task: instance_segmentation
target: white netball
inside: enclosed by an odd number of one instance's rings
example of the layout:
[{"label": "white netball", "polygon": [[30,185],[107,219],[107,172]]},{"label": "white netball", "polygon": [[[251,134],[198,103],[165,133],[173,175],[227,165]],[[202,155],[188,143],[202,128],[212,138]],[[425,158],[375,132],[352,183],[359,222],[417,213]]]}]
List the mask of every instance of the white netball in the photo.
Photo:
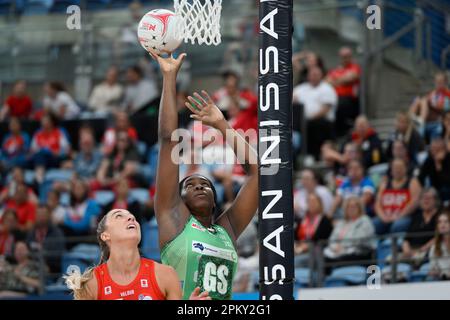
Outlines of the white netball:
[{"label": "white netball", "polygon": [[177,28],[182,27],[180,19],[174,12],[164,9],[156,9],[147,13],[141,20],[138,27],[138,40],[145,50],[155,52],[158,54],[172,52],[180,46],[182,39],[177,39]]}]

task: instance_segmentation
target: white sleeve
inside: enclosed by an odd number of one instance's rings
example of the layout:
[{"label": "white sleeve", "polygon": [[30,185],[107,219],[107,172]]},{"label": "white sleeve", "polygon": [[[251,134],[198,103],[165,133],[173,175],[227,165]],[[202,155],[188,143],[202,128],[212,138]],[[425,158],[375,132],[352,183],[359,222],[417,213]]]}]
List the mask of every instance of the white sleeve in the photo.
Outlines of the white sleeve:
[{"label": "white sleeve", "polygon": [[325,104],[330,105],[334,108],[337,105],[338,99],[335,89],[330,85],[326,83],[322,86],[321,99],[322,104]]}]

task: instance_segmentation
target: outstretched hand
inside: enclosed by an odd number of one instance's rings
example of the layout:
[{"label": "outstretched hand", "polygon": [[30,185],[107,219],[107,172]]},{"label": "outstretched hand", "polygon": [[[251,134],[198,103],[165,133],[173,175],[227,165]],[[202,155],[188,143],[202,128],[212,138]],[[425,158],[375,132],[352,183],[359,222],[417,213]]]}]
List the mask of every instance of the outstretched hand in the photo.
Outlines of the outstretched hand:
[{"label": "outstretched hand", "polygon": [[149,53],[152,58],[157,61],[164,76],[165,75],[176,75],[181,67],[185,57],[186,57],[186,53],[184,53],[180,54],[176,60],[171,52],[168,57],[165,58],[155,53],[150,51]]},{"label": "outstretched hand", "polygon": [[211,297],[210,297],[208,292],[204,291],[205,292],[200,293],[200,288],[198,287],[197,286],[191,295],[189,299],[190,300],[211,300]]},{"label": "outstretched hand", "polygon": [[193,94],[195,98],[191,96],[188,97],[189,102],[185,102],[186,107],[194,113],[191,116],[192,119],[200,121],[207,125],[212,126],[210,127],[218,128],[219,126],[225,119],[222,112],[220,110],[216,105],[207,92],[203,90],[201,95],[196,92]]}]

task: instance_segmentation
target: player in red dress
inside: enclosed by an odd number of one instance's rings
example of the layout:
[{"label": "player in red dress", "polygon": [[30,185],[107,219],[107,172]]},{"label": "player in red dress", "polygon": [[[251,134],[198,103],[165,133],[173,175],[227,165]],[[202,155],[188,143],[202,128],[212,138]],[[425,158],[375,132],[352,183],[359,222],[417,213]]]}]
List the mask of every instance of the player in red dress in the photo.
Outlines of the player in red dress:
[{"label": "player in red dress", "polygon": [[[140,225],[132,214],[126,210],[114,209],[104,216],[97,227],[97,235],[102,253],[101,264],[95,268],[89,269],[83,274],[75,272],[65,277],[68,287],[73,291],[75,299],[80,300],[182,300],[182,292],[179,279],[175,271],[172,267],[160,264],[148,259],[142,258],[139,253],[138,245],[141,239]],[[191,300],[210,300],[207,292],[201,293],[198,287],[191,295]]]}]

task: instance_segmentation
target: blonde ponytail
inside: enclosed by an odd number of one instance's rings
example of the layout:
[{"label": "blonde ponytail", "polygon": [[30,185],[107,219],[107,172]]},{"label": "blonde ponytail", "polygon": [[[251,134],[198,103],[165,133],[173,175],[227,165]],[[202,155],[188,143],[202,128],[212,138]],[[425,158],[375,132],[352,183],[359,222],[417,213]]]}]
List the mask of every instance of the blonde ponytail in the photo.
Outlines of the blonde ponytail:
[{"label": "blonde ponytail", "polygon": [[79,268],[73,268],[67,275],[63,275],[63,279],[64,279],[67,286],[73,293],[75,300],[89,300],[93,298],[90,293],[88,289],[87,284],[93,277],[94,272],[94,268],[88,268],[82,275]]}]

